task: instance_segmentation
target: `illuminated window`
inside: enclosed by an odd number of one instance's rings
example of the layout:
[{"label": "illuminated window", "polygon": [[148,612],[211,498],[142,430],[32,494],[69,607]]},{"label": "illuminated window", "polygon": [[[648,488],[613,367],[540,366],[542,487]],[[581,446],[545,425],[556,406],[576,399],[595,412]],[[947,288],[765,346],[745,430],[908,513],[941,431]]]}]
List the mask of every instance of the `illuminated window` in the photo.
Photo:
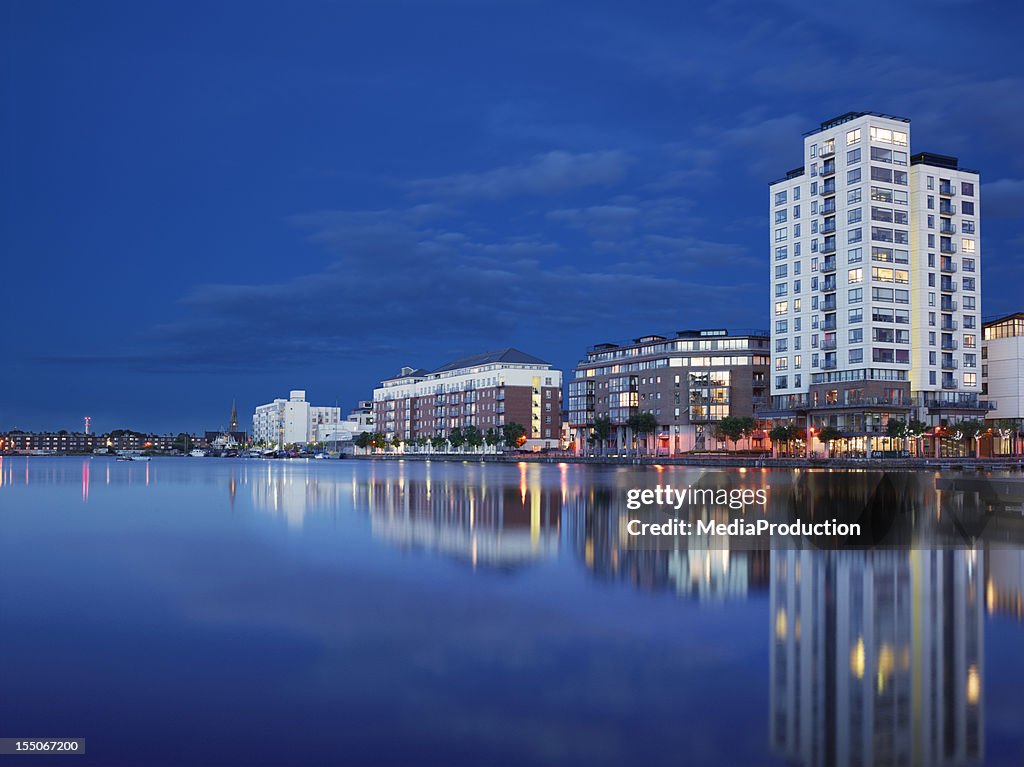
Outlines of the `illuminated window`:
[{"label": "illuminated window", "polygon": [[972,254],[976,252],[976,243],[975,239],[971,238],[962,238],[962,248],[963,252]]},{"label": "illuminated window", "polygon": [[964,380],[963,382],[965,387],[973,387],[977,385],[977,374],[972,372],[970,373],[964,373]]},{"label": "illuminated window", "polygon": [[861,129],[854,129],[847,132],[846,139],[848,145],[859,143],[861,139]]},{"label": "illuminated window", "polygon": [[854,284],[862,282],[863,276],[863,270],[860,268],[857,268],[848,270],[848,281],[850,284]]}]

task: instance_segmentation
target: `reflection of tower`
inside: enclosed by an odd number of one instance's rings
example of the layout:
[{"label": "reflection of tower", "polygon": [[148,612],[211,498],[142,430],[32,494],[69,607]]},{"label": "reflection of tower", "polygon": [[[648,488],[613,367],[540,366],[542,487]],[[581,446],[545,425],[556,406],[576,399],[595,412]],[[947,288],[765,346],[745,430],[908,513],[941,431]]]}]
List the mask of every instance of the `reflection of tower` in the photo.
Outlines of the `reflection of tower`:
[{"label": "reflection of tower", "polygon": [[229,427],[228,431],[232,434],[238,432],[238,417],[237,412],[236,403],[233,399],[231,414],[229,423]]},{"label": "reflection of tower", "polygon": [[982,755],[982,717],[983,605],[980,555],[973,551],[845,552],[799,551],[773,552],[770,596],[772,635],[770,668],[772,748],[803,766],[892,764],[961,765],[979,762]]},{"label": "reflection of tower", "polygon": [[91,416],[86,416],[83,418],[84,424],[84,433],[88,436],[91,432]]}]

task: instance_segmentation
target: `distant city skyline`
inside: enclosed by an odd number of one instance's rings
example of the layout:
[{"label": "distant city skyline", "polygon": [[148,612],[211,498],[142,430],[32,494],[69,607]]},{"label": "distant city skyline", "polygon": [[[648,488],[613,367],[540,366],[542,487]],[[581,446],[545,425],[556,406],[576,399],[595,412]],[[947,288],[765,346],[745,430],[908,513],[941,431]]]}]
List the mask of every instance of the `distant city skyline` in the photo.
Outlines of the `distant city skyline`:
[{"label": "distant city skyline", "polygon": [[0,178],[0,239],[7,296],[0,429],[80,430],[87,414],[94,430],[200,431],[226,427],[234,399],[241,415],[293,388],[346,413],[404,365],[436,365],[464,355],[510,347],[525,349],[569,372],[592,344],[696,327],[769,327],[770,258],[764,209],[768,183],[803,160],[797,136],[835,115],[862,109],[911,118],[915,150],[953,154],[981,173],[984,318],[1023,309],[1024,71],[1016,46],[1024,11],[1018,4],[941,1],[894,6],[870,0],[861,13],[880,22],[843,24],[832,8],[782,0],[770,3],[721,2],[698,8],[663,4],[627,9],[596,4],[466,3],[264,6],[236,3],[8,3],[0,20],[0,42],[6,54],[0,89],[9,118],[0,124],[5,163]]}]

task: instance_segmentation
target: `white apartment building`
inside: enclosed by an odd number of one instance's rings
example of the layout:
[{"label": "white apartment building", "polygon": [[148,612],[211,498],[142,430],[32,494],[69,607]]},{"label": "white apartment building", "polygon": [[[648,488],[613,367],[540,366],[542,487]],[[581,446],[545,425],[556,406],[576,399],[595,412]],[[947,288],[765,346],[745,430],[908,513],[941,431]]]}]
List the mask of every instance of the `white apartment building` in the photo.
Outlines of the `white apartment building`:
[{"label": "white apartment building", "polygon": [[329,444],[352,442],[358,434],[373,431],[374,420],[373,415],[373,402],[369,400],[361,400],[345,419],[338,421],[335,425],[323,427],[319,434],[319,440]]},{"label": "white apartment building", "polygon": [[336,429],[340,420],[340,408],[312,406],[306,401],[306,392],[302,390],[291,390],[288,399],[276,399],[270,403],[258,406],[253,416],[253,441],[257,444],[264,443],[280,446],[292,444],[305,444],[322,441],[325,433]]},{"label": "white apartment building", "polygon": [[997,409],[989,413],[989,419],[1014,420],[1019,425],[1024,424],[1024,313],[1016,313],[985,323],[982,356],[983,383],[986,397],[997,404]]},{"label": "white apartment building", "polygon": [[884,436],[889,417],[920,419],[933,428],[987,413],[981,400],[980,211],[978,172],[959,167],[957,157],[912,152],[909,119],[866,112],[852,112],[828,121],[803,137],[803,165],[770,185],[771,234],[772,408],[765,417],[804,422],[812,431],[827,425],[837,427],[847,438],[847,447],[868,452],[890,447]]}]

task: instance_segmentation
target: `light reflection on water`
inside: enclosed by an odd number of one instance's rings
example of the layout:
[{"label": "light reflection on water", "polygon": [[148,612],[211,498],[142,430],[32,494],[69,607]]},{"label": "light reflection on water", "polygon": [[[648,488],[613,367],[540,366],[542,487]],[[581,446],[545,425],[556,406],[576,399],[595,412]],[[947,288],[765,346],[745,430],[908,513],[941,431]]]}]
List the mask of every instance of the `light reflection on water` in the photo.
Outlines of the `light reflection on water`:
[{"label": "light reflection on water", "polygon": [[[293,764],[319,763],[318,754],[473,763],[646,763],[1009,764],[1024,750],[1018,652],[1024,638],[1024,529],[1015,513],[968,494],[937,490],[934,474],[901,475],[881,499],[913,522],[914,551],[742,550],[726,538],[690,538],[659,551],[632,548],[624,532],[624,490],[657,482],[771,486],[775,503],[835,508],[878,499],[879,478],[869,473],[729,472],[727,477],[684,467],[603,468],[572,465],[168,459],[139,464],[99,459],[2,458],[0,466],[0,554],[0,613],[24,621],[24,637],[6,625],[0,650],[67,674],[79,640],[99,658],[135,620],[178,636],[177,644],[142,659],[147,674],[177,674],[189,679],[189,704],[203,710],[203,696],[243,711],[226,726],[216,706],[192,726],[221,732],[217,763],[281,763],[287,745]],[[999,516],[1000,544],[935,550],[921,544],[940,537],[950,514]],[[41,596],[73,592],[106,621],[80,637],[26,602],[34,587]],[[24,691],[22,702],[0,696],[0,720],[42,730],[55,704],[26,694],[30,681],[15,668],[9,689]],[[321,734],[334,717],[360,708],[396,718],[387,738],[372,727]],[[317,748],[282,737],[257,753],[237,744],[260,726],[299,730],[322,742]],[[241,632],[207,674],[223,686],[192,676],[222,631]],[[109,567],[122,566],[100,592],[75,582],[84,569]],[[94,705],[94,687],[66,685],[66,712]],[[115,705],[91,727],[116,736],[125,712]],[[42,542],[56,530],[96,548],[56,549]],[[127,698],[154,696],[127,673],[117,686]],[[154,603],[182,604],[181,612],[138,607],[134,587]],[[165,717],[183,716],[183,700],[160,700]],[[132,753],[108,752],[96,764],[131,763]],[[253,696],[275,719],[247,710],[243,695]],[[312,652],[319,671],[312,677],[299,660]],[[254,675],[268,686],[248,689]]]}]

